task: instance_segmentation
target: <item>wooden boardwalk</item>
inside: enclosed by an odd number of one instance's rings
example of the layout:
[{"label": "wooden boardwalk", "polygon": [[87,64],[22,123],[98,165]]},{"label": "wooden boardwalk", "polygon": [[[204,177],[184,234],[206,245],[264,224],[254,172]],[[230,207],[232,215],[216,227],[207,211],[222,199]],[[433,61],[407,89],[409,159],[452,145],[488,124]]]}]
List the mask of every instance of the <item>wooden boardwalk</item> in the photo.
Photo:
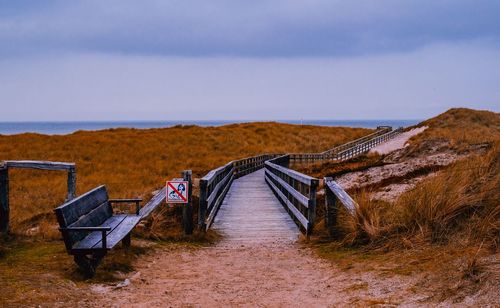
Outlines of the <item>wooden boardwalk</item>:
[{"label": "wooden boardwalk", "polygon": [[298,239],[300,232],[298,228],[291,218],[267,185],[264,178],[264,169],[259,170],[235,180],[223,202],[215,219],[212,228],[220,232],[224,237],[224,242],[238,244],[258,244],[287,243],[294,242]]}]

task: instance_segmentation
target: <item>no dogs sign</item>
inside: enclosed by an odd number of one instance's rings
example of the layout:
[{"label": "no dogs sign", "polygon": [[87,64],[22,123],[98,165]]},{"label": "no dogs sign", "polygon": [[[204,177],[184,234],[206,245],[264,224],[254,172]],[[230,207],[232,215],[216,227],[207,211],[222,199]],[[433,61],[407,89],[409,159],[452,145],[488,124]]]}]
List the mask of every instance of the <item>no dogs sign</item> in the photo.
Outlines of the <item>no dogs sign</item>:
[{"label": "no dogs sign", "polygon": [[188,181],[177,180],[173,180],[171,181],[167,181],[166,186],[166,202],[169,203],[188,203]]}]

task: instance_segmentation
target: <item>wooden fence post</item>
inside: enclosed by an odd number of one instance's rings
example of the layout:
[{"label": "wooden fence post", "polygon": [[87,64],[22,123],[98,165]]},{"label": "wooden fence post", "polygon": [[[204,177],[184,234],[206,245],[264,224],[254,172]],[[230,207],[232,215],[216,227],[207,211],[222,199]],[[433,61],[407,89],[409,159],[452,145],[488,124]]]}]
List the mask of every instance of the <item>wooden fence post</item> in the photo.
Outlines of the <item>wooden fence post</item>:
[{"label": "wooden fence post", "polygon": [[9,180],[8,169],[5,165],[5,167],[0,167],[0,232],[6,234],[9,232]]},{"label": "wooden fence post", "polygon": [[192,180],[192,171],[190,170],[185,170],[182,172],[182,176],[184,180],[184,181],[188,181],[188,203],[184,204],[183,209],[183,228],[184,234],[189,235],[193,233],[193,220],[192,197],[192,187],[193,189]]},{"label": "wooden fence post", "polygon": [[75,198],[76,196],[76,168],[72,168],[68,170],[67,179],[67,186],[68,192],[66,201],[69,201]]},{"label": "wooden fence post", "polygon": [[201,178],[199,183],[200,189],[199,205],[198,214],[199,212],[198,219],[198,227],[204,231],[206,230],[206,221],[207,199],[207,181],[202,179]]},{"label": "wooden fence post", "polygon": [[326,177],[324,178],[325,202],[325,215],[326,225],[330,236],[334,236],[334,225],[336,224],[337,214],[336,198],[335,196],[329,187],[328,188],[327,182],[331,181],[333,179],[330,177]]},{"label": "wooden fence post", "polygon": [[319,181],[316,179],[312,180],[311,180],[309,192],[308,216],[308,226],[306,234],[308,239],[310,235],[312,233],[315,221],[316,211],[316,202],[317,196],[316,192],[319,185]]}]

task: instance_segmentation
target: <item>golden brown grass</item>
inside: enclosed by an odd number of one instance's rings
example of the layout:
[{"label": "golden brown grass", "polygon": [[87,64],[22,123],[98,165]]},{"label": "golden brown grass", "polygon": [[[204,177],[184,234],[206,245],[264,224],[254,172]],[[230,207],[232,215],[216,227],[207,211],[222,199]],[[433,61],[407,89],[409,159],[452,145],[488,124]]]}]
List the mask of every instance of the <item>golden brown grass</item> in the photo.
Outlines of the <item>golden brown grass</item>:
[{"label": "golden brown grass", "polygon": [[475,156],[455,164],[448,169],[439,173],[433,178],[423,182],[413,190],[400,197],[395,207],[400,210],[400,224],[411,233],[417,233],[434,241],[446,238],[468,218],[481,217],[479,224],[473,228],[477,230],[490,220],[484,218],[498,213],[500,205],[500,176],[499,151],[493,149],[485,157]]},{"label": "golden brown grass", "polygon": [[[17,160],[26,159],[77,162],[77,192],[80,194],[101,184],[106,184],[111,197],[141,197],[148,200],[152,191],[162,186],[166,179],[177,177],[183,169],[192,169],[195,177],[200,177],[210,170],[231,160],[268,152],[319,152],[344,142],[363,136],[371,131],[366,129],[361,129],[308,126],[268,123],[231,124],[220,127],[177,126],[172,128],[140,130],[136,129],[114,129],[92,132],[77,132],[73,134],[61,136],[51,136],[32,134],[26,134],[10,136],[0,136],[0,160]],[[54,223],[52,209],[63,202],[66,192],[66,175],[62,172],[12,170],[10,179],[11,197],[11,224],[13,232],[30,234],[50,238],[58,237],[57,231],[50,226]],[[43,223],[48,219],[50,224]]]},{"label": "golden brown grass", "polygon": [[[467,159],[461,160],[438,172],[433,176],[421,182],[412,190],[405,193],[393,204],[370,199],[370,192],[375,186],[357,191],[353,189],[355,199],[359,206],[354,217],[340,210],[339,224],[338,228],[344,235],[343,242],[350,244],[371,244],[384,243],[392,246],[394,238],[410,243],[415,241],[408,238],[416,237],[423,241],[436,242],[445,242],[459,232],[469,232],[471,239],[486,240],[493,246],[498,247],[500,201],[500,115],[492,112],[463,109],[453,109],[420,124],[430,127],[412,139],[408,152],[412,154],[422,154],[429,150],[431,145],[447,143],[447,147],[440,151],[466,151],[474,153],[477,144],[482,144],[479,154],[471,154]],[[301,171],[308,171],[318,176],[322,174],[338,175],[383,164],[381,156],[362,156],[356,159],[336,164],[331,162],[302,167]],[[389,178],[390,182],[406,180]],[[426,173],[433,170],[418,170]]]},{"label": "golden brown grass", "polygon": [[354,216],[340,212],[339,227],[344,236],[344,243],[355,244],[393,245],[412,246],[421,242],[436,243],[446,243],[459,234],[464,239],[475,243],[488,242],[495,251],[498,247],[498,238],[500,221],[500,153],[495,146],[484,156],[474,155],[464,160],[458,162],[420,183],[412,190],[405,193],[393,204],[372,200],[368,191],[363,191],[354,197],[359,206]]},{"label": "golden brown grass", "polygon": [[[359,206],[354,216],[340,209],[338,214],[337,237],[326,244],[325,235],[321,234],[320,254],[339,263],[348,263],[348,268],[354,267],[377,270],[383,263],[384,271],[389,269],[391,275],[424,275],[416,280],[415,293],[428,292],[433,295],[428,299],[433,303],[451,299],[459,304],[465,297],[480,291],[491,297],[492,281],[498,280],[498,262],[491,261],[498,253],[500,234],[500,119],[497,113],[459,109],[452,109],[444,114],[425,122],[429,127],[424,133],[413,138],[407,152],[409,156],[444,151],[451,151],[471,154],[467,157],[439,170],[432,176],[422,181],[412,190],[403,193],[394,204],[370,199],[370,187],[355,192],[354,197]],[[348,165],[328,167],[338,173],[342,173],[352,168]],[[367,260],[362,260],[367,256],[372,256]]]},{"label": "golden brown grass", "polygon": [[383,212],[385,208],[384,203],[380,201],[371,199],[369,193],[365,191],[361,192],[353,197],[357,203],[357,208],[354,216],[344,211],[340,211],[339,216],[340,216],[338,229],[344,234],[343,243],[349,245],[370,243],[376,241],[382,236],[385,226]]},{"label": "golden brown grass", "polygon": [[429,128],[422,133],[411,138],[409,152],[413,154],[429,151],[437,146],[442,146],[446,148],[461,152],[470,150],[482,144],[491,144],[500,141],[500,114],[488,111],[475,110],[464,108],[454,108],[436,117],[430,119],[419,124],[419,126],[428,126]]},{"label": "golden brown grass", "polygon": [[95,277],[90,280],[84,280],[84,276],[75,265],[71,257],[66,255],[64,246],[58,241],[32,241],[18,237],[15,241],[10,241],[8,251],[0,263],[0,285],[2,285],[2,292],[0,292],[0,306],[5,307],[48,306],[86,306],[86,301],[94,293],[90,290],[93,284],[115,285],[124,279],[125,275],[133,270],[133,262],[145,255],[153,252],[163,244],[133,240],[133,246],[127,249],[119,247],[109,254],[104,259],[97,272]]}]

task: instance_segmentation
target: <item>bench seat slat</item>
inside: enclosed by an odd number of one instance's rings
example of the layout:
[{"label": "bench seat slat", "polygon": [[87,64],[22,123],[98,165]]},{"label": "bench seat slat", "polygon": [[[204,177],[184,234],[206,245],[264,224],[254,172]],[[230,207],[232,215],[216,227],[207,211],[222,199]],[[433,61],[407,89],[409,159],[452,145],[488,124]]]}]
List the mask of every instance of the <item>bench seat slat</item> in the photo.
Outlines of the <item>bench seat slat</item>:
[{"label": "bench seat slat", "polygon": [[[96,245],[94,244],[100,243],[102,239],[102,234],[99,230],[95,232],[91,232],[84,238],[73,246],[73,250],[77,249],[90,249]],[[109,227],[112,229],[106,233],[108,235],[126,218],[127,214],[116,215],[111,217],[104,222],[98,227]]]},{"label": "bench seat slat", "polygon": [[[130,233],[135,226],[136,226],[142,217],[139,215],[127,215],[125,219],[111,232],[107,238],[107,249],[111,249]],[[101,241],[93,246],[94,249],[98,248],[102,245]]]},{"label": "bench seat slat", "polygon": [[[110,227],[113,229],[107,232],[107,249],[111,249],[125,237],[135,226],[140,220],[141,216],[137,215],[131,215],[122,214],[113,216],[107,220],[99,226],[106,227]],[[81,250],[85,250],[100,249],[102,245],[102,232],[91,232],[90,234],[80,241],[73,246],[71,250],[74,252]]]}]

